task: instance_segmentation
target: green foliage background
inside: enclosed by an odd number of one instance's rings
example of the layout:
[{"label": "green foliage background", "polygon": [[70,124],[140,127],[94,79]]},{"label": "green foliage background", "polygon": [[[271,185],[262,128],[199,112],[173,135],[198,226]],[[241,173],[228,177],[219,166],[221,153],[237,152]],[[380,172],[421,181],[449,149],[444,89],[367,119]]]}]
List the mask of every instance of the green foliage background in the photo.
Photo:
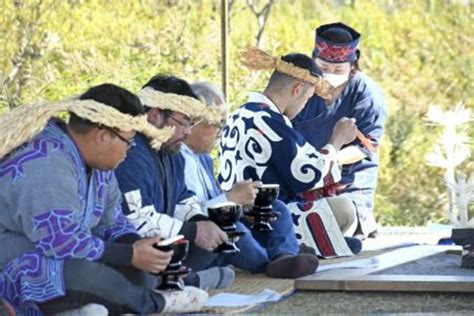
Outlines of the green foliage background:
[{"label": "green foliage background", "polygon": [[[430,150],[438,130],[425,124],[424,117],[429,105],[434,103],[448,109],[461,101],[469,108],[474,108],[474,49],[473,4],[469,1],[415,1],[383,0],[379,1],[277,0],[271,10],[263,37],[263,48],[275,54],[298,52],[310,54],[314,43],[314,30],[319,24],[341,20],[361,31],[362,68],[384,88],[389,114],[381,155],[381,172],[376,204],[376,213],[380,223],[392,225],[423,225],[429,222],[439,222],[445,220],[446,199],[441,170],[425,165],[424,156]],[[171,73],[191,81],[204,80],[220,84],[220,1],[136,0],[63,0],[0,0],[1,7],[0,18],[0,64],[2,88],[0,112],[8,110],[8,99],[13,106],[57,99],[81,93],[94,84],[113,82],[136,92],[149,77],[157,73]],[[241,67],[236,53],[248,43],[254,44],[257,31],[257,19],[244,0],[234,0],[230,14],[230,73],[229,100],[232,107],[238,106],[245,98],[248,91],[261,89],[268,77],[267,73],[252,74]],[[464,164],[461,169],[466,172],[474,170],[472,161]],[[16,66],[19,70],[10,83],[7,79]],[[262,8],[266,1],[256,1],[258,7]]]}]

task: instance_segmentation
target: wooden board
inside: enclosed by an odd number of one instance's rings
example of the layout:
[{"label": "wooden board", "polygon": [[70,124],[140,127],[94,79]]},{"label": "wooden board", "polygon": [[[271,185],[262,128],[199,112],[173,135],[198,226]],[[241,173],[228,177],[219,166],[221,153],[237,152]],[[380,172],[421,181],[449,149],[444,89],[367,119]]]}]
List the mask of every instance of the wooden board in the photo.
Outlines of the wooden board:
[{"label": "wooden board", "polygon": [[400,275],[380,274],[382,271],[410,262],[438,254],[445,253],[459,253],[459,247],[455,246],[425,246],[414,246],[395,250],[372,258],[372,262],[377,262],[377,266],[372,268],[353,268],[329,270],[318,273],[295,280],[295,289],[304,290],[357,291],[401,291],[442,292],[474,292],[474,271],[472,277],[441,275]]},{"label": "wooden board", "polygon": [[432,246],[424,245],[418,246],[419,245],[397,249],[374,257],[371,259],[377,262],[377,267],[375,268],[356,269],[352,268],[348,269],[338,269],[326,271],[309,276],[302,279],[310,279],[314,278],[317,279],[323,276],[336,275],[340,276],[343,275],[365,275],[383,271],[384,270],[403,264],[420,259],[456,249],[458,247],[446,246]]},{"label": "wooden board", "polygon": [[399,291],[422,292],[474,292],[474,277],[446,276],[410,275],[361,275],[359,276],[347,276],[343,277],[337,276],[327,277],[316,280],[308,281],[302,281],[298,280],[295,284],[295,287],[300,290],[349,291]]}]

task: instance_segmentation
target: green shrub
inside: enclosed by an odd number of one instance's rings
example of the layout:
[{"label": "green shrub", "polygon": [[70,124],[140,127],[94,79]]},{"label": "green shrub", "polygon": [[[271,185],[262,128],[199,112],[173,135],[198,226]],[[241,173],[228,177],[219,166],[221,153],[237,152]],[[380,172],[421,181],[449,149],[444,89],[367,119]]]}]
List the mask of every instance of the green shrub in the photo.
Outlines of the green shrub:
[{"label": "green shrub", "polygon": [[[279,0],[273,6],[264,35],[263,47],[276,55],[297,51],[310,54],[314,43],[314,28],[322,23],[341,20],[350,24],[361,32],[362,68],[384,88],[389,115],[381,151],[381,168],[376,205],[377,217],[380,223],[395,225],[418,225],[445,220],[446,199],[441,170],[426,166],[423,155],[430,150],[436,132],[425,124],[424,116],[430,104],[438,104],[447,109],[462,100],[471,109],[474,105],[474,36],[472,5],[459,1],[341,1]],[[0,0],[2,11],[0,15],[1,46],[0,63],[2,83],[11,74],[14,58],[20,55],[22,39],[29,38],[31,54],[26,54],[18,80],[5,86],[0,101],[0,112],[7,109],[7,96],[19,95],[16,105],[33,103],[43,99],[57,99],[80,93],[92,85],[104,82],[113,82],[136,92],[150,76],[159,73],[173,73],[190,81],[205,80],[220,84],[220,1],[206,1],[152,0],[130,1],[43,0],[38,7],[38,0],[22,1]],[[233,108],[244,102],[248,91],[262,89],[269,73],[252,74],[239,65],[237,53],[244,46],[255,41],[257,22],[252,12],[245,7],[246,1],[234,1],[231,13],[231,35],[229,101]],[[471,162],[463,166],[464,171],[472,171],[474,167]]]}]

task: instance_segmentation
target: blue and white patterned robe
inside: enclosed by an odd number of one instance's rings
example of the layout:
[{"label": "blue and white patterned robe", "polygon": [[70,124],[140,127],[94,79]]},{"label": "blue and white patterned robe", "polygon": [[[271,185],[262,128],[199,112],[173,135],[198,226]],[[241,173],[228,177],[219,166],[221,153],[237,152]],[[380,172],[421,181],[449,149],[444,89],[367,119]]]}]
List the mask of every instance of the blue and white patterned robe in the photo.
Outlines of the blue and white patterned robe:
[{"label": "blue and white patterned robe", "polygon": [[[336,152],[333,146],[329,144],[318,151],[298,132],[293,127],[289,119],[283,115],[272,101],[262,94],[258,93],[250,93],[249,101],[231,114],[223,131],[223,135],[219,145],[220,170],[219,181],[223,190],[230,190],[233,184],[247,179],[260,180],[264,183],[269,184],[275,183],[280,185],[280,199],[287,203],[303,201],[303,193],[330,185],[339,181],[341,176],[336,158]],[[298,218],[306,218],[306,212],[313,212],[313,206],[300,203],[288,204],[294,216],[297,235],[309,237],[302,241],[320,250],[323,256],[332,257],[340,255],[351,255],[330,208],[324,204],[324,214],[318,215],[318,230],[322,231],[321,235],[329,235],[323,243],[329,247],[320,246],[308,236],[315,234],[307,232],[306,225],[298,222]],[[335,234],[328,234],[331,230]]]},{"label": "blue and white patterned robe", "polygon": [[279,183],[281,191],[280,198],[287,203],[297,200],[299,194],[331,184],[340,180],[340,174],[336,159],[336,152],[331,144],[318,151],[305,140],[293,127],[289,119],[281,113],[277,107],[267,98],[263,94],[251,93],[249,101],[233,113],[227,121],[220,143],[220,170],[219,181],[223,190],[230,190],[234,183],[248,179],[260,180],[264,183]]},{"label": "blue and white patterned robe", "polygon": [[36,303],[40,303],[60,297],[66,293],[63,277],[63,260],[74,259],[100,260],[104,253],[105,243],[127,234],[136,232],[123,215],[121,209],[121,196],[116,179],[112,171],[91,170],[91,177],[87,178],[85,163],[77,147],[61,126],[62,122],[52,120],[39,135],[0,160],[0,261],[0,296],[5,298],[19,310],[29,313],[35,313]]}]

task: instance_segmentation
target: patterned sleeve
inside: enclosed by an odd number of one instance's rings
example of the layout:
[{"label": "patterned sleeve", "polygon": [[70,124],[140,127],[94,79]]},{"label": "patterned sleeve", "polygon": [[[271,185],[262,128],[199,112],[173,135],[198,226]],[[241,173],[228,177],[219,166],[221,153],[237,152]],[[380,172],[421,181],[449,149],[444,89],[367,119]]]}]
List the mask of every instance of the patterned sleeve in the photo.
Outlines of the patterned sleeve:
[{"label": "patterned sleeve", "polygon": [[[340,180],[340,171],[337,162],[336,152],[333,146],[329,144],[325,146],[319,151],[317,150],[309,143],[293,128],[280,120],[272,118],[267,120],[269,127],[278,135],[279,140],[271,142],[271,150],[273,153],[270,159],[271,170],[270,175],[273,174],[278,179],[278,183],[283,184],[287,188],[287,192],[292,192],[296,194],[307,191],[324,187],[335,183]],[[264,132],[261,137],[268,136]]]},{"label": "patterned sleeve", "polygon": [[178,235],[183,225],[183,221],[165,214],[159,213],[155,208],[153,204],[143,205],[141,201],[146,201],[148,197],[142,197],[140,189],[129,191],[124,193],[124,199],[122,206],[128,220],[134,226],[141,237],[151,237],[160,236],[164,238],[169,238]]},{"label": "patterned sleeve", "polygon": [[340,180],[340,173],[336,158],[336,152],[332,145],[327,145],[319,152],[300,135],[282,115],[269,111],[252,111],[240,109],[239,118],[230,122],[224,131],[224,139],[221,143],[220,150],[220,180],[223,190],[229,190],[234,183],[248,179],[259,179],[266,183],[278,183],[285,192],[296,194],[323,187],[334,183]]},{"label": "patterned sleeve", "polygon": [[[44,256],[59,259],[69,259],[73,258],[95,260],[102,256],[104,249],[104,243],[100,238],[93,235],[88,231],[82,228],[81,224],[84,220],[86,205],[85,190],[86,186],[78,172],[86,172],[82,170],[76,170],[71,160],[58,148],[51,149],[51,144],[39,139],[32,144],[35,149],[31,151],[25,151],[24,155],[19,155],[10,161],[5,163],[3,167],[10,168],[17,170],[11,174],[11,208],[16,210],[16,216],[22,229],[26,235],[35,246]],[[34,151],[44,151],[35,159],[27,160],[35,156]]]},{"label": "patterned sleeve", "polygon": [[105,241],[114,241],[123,235],[132,234],[137,234],[135,227],[129,222],[123,213],[121,204],[122,200],[121,194],[114,172],[107,172],[105,176],[106,178],[105,184],[107,193],[104,213],[98,226],[94,228],[93,232]]},{"label": "patterned sleeve", "polygon": [[203,211],[202,209],[202,205],[195,195],[194,197],[194,195],[180,201],[176,206],[175,211],[175,217],[183,221],[188,221],[194,217],[197,216],[206,216]]}]

